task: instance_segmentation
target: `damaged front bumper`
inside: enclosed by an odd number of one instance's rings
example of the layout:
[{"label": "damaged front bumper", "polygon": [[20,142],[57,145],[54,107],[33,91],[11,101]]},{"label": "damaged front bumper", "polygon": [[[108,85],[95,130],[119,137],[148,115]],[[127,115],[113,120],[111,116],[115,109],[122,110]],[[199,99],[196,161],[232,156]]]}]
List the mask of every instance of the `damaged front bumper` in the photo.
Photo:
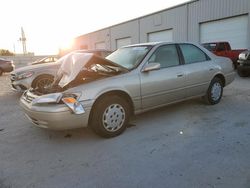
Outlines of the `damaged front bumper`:
[{"label": "damaged front bumper", "polygon": [[73,113],[72,111],[67,105],[63,104],[49,104],[51,103],[45,104],[41,104],[37,105],[31,102],[35,100],[36,96],[29,93],[28,96],[24,94],[21,98],[20,101],[20,105],[23,109],[27,118],[35,125],[39,127],[44,128],[56,130],[64,130],[78,128],[82,127],[86,127],[88,124],[89,117],[92,104],[92,100],[81,102],[81,105],[84,106],[84,113],[78,114]]},{"label": "damaged front bumper", "polygon": [[19,92],[23,92],[32,86],[31,85],[31,84],[34,78],[32,77],[24,79],[18,80],[17,79],[17,75],[15,73],[11,73],[10,76],[11,85],[13,90]]}]

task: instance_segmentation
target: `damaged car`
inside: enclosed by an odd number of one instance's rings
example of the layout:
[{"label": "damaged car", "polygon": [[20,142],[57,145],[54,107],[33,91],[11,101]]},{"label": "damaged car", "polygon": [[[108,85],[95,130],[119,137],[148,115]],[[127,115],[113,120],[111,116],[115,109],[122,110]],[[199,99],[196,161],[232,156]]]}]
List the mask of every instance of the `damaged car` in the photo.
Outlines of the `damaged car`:
[{"label": "damaged car", "polygon": [[197,97],[203,97],[207,103],[213,105],[219,103],[223,94],[223,88],[234,80],[235,73],[230,59],[216,56],[204,48],[197,44],[189,43],[174,43],[159,42],[155,43],[149,43],[132,45],[123,47],[117,50],[105,58],[102,58],[90,53],[71,53],[60,59],[61,66],[52,85],[43,90],[35,89],[30,89],[24,92],[20,100],[20,104],[29,120],[36,126],[49,129],[61,130],[77,128],[89,126],[99,135],[105,137],[113,137],[121,134],[126,128],[132,115],[137,114],[153,109],[192,98]]},{"label": "damaged car", "polygon": [[[32,87],[33,88],[39,88],[40,90],[49,85],[54,81],[54,78],[57,73],[57,72],[61,65],[60,61],[54,61],[56,62],[48,63],[40,63],[23,67],[21,67],[11,72],[10,76],[11,86],[14,91],[22,92]],[[105,57],[111,53],[111,51],[98,49],[94,49],[96,50],[77,50],[78,53],[92,53],[98,55],[102,57]],[[57,60],[54,58],[50,60]],[[48,58],[44,60],[49,60]],[[41,60],[42,61],[45,59]]]}]

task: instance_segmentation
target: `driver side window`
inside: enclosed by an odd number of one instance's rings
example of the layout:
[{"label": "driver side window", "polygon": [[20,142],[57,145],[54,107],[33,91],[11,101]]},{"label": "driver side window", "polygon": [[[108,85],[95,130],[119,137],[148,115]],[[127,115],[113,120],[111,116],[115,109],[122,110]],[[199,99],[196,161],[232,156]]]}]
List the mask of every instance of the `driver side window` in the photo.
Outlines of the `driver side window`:
[{"label": "driver side window", "polygon": [[173,46],[172,44],[170,45],[165,45],[158,48],[150,58],[149,61],[149,63],[160,63],[162,69],[163,68],[170,67],[179,65],[179,58],[176,47],[173,43]]}]

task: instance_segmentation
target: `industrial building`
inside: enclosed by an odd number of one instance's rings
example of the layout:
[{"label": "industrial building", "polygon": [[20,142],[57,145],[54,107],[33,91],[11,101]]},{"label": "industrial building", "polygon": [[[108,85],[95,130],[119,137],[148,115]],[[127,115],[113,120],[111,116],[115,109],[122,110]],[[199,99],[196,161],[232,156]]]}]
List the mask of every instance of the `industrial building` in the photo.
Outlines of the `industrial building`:
[{"label": "industrial building", "polygon": [[187,41],[201,43],[215,41],[229,41],[233,49],[240,48],[250,48],[250,0],[194,0],[147,15],[115,25],[93,32],[77,37],[75,41],[74,49],[103,49],[114,50],[122,46],[131,44],[158,41],[165,41],[174,42]]}]

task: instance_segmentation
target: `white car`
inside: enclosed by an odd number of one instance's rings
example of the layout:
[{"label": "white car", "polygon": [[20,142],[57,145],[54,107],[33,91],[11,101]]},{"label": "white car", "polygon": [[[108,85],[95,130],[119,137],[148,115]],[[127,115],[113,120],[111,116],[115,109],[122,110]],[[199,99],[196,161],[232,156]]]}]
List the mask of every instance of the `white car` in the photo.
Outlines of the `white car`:
[{"label": "white car", "polygon": [[[22,92],[32,87],[33,88],[38,88],[42,90],[45,87],[51,84],[52,83],[57,72],[61,65],[59,60],[55,62],[31,65],[19,68],[14,70],[10,75],[11,85],[13,90],[20,91]],[[76,52],[81,53],[92,53],[98,55],[102,57],[105,57],[111,53],[110,51],[106,50],[79,50]]]}]

